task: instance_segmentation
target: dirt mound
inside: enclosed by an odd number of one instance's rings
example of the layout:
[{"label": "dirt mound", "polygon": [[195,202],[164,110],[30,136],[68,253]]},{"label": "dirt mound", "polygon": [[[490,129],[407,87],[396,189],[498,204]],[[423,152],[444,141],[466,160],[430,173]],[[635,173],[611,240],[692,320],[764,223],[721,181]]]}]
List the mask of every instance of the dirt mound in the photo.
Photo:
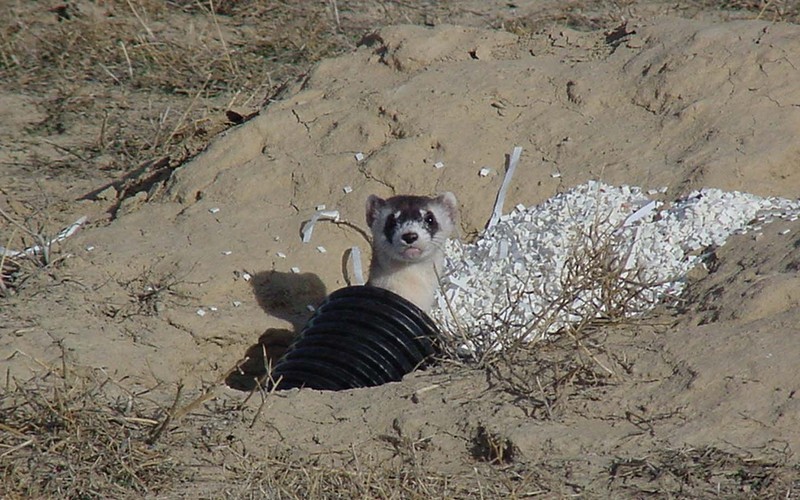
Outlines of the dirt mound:
[{"label": "dirt mound", "polygon": [[[347,284],[346,250],[357,244],[367,254],[368,244],[362,237],[364,201],[369,194],[456,192],[462,207],[462,236],[471,237],[484,227],[502,177],[504,157],[514,145],[525,148],[506,205],[533,204],[590,179],[665,191],[670,200],[703,186],[794,198],[800,190],[800,145],[791,131],[800,129],[800,27],[747,20],[716,24],[671,18],[620,25],[613,31],[579,31],[558,27],[527,38],[499,31],[453,26],[384,28],[364,39],[355,52],[322,62],[281,100],[214,140],[205,152],[173,171],[125,191],[110,222],[91,225],[65,244],[70,253],[57,274],[36,276],[48,287],[39,295],[7,299],[0,316],[6,324],[0,346],[18,380],[65,356],[69,363],[101,369],[168,408],[179,384],[184,388],[183,406],[202,389],[223,378],[266,329],[296,329],[324,294]],[[173,452],[184,464],[218,464],[195,473],[195,484],[175,494],[243,492],[252,487],[314,496],[327,487],[381,497],[369,477],[377,471],[393,481],[413,475],[411,494],[479,496],[483,479],[497,495],[639,494],[654,492],[677,495],[783,495],[799,488],[795,454],[800,448],[798,380],[794,368],[799,351],[798,223],[780,222],[730,240],[692,280],[684,304],[638,323],[594,328],[581,342],[565,338],[543,347],[513,354],[482,370],[448,364],[382,387],[331,394],[305,390],[269,395],[265,404],[225,387],[167,431],[188,436]],[[338,210],[346,224],[319,223],[310,244],[301,243],[299,229],[321,205]],[[319,481],[289,486],[264,470],[295,480],[299,470]],[[88,213],[102,212],[103,200],[82,201]],[[247,477],[231,486],[228,469]]]}]

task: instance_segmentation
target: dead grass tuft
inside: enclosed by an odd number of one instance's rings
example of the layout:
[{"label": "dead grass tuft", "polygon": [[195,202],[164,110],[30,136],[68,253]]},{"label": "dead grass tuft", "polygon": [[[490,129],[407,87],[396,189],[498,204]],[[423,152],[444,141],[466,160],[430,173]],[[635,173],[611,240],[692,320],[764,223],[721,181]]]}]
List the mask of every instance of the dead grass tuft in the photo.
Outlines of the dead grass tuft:
[{"label": "dead grass tuft", "polygon": [[485,426],[481,425],[476,428],[472,443],[472,448],[471,452],[473,457],[479,460],[495,464],[508,464],[514,461],[518,452],[516,447],[510,439],[489,431]]},{"label": "dead grass tuft", "polygon": [[793,498],[800,489],[800,468],[786,466],[786,450],[765,450],[766,455],[761,457],[729,453],[713,447],[665,449],[648,456],[639,458],[616,458],[609,469],[612,485],[634,496],[645,495],[658,495],[664,497],[682,497],[699,498],[710,495],[727,498]]},{"label": "dead grass tuft", "polygon": [[794,0],[701,0],[687,3],[691,4],[695,4],[703,8],[710,9],[715,9],[735,12],[739,11],[748,13],[747,18],[756,19],[773,22],[785,22],[796,23],[800,22],[800,4]]},{"label": "dead grass tuft", "polygon": [[101,370],[95,370],[82,374],[69,370],[65,362],[60,369],[48,368],[29,380],[21,381],[7,375],[5,386],[0,391],[0,485],[4,498],[118,498],[157,492],[176,475],[176,465],[161,449],[146,445],[145,440],[150,429],[159,422],[153,417],[162,411],[154,405],[147,403],[141,396],[124,390]]},{"label": "dead grass tuft", "polygon": [[[500,22],[496,21],[494,26],[522,36],[528,36],[554,26],[566,26],[579,31],[610,29],[640,15],[639,9],[648,7],[647,2],[638,2],[634,0],[583,0],[543,7],[528,16],[520,16]],[[729,13],[731,18],[742,19],[755,19],[773,22],[783,22],[796,23],[800,22],[800,4],[795,0],[683,0],[674,2],[666,2],[661,6],[660,13],[692,18],[703,12],[718,11]]]},{"label": "dead grass tuft", "polygon": [[[631,368],[609,348],[606,339],[610,326],[618,329],[632,326],[643,321],[643,313],[652,309],[662,301],[663,283],[647,277],[644,271],[629,260],[630,249],[618,226],[610,224],[607,216],[598,216],[586,230],[579,229],[558,276],[543,280],[548,283],[543,291],[537,284],[529,284],[524,277],[511,277],[529,288],[510,298],[493,318],[503,324],[498,330],[481,332],[445,332],[444,350],[446,358],[459,362],[464,344],[476,347],[471,364],[486,370],[493,379],[511,393],[531,403],[540,418],[553,419],[570,396],[614,383]],[[522,308],[530,295],[538,298],[546,295],[548,305],[537,312]],[[458,326],[458,317],[453,322]]]},{"label": "dead grass tuft", "polygon": [[312,460],[283,459],[259,460],[239,460],[237,464],[228,463],[232,474],[232,482],[225,492],[227,498],[246,498],[305,499],[309,498],[330,499],[339,498],[372,499],[483,498],[531,498],[546,494],[552,491],[546,480],[529,470],[483,466],[476,466],[471,473],[445,475],[420,465],[382,463],[364,456],[358,457],[338,467],[318,465]]},{"label": "dead grass tuft", "polygon": [[69,254],[55,252],[58,243],[68,236],[66,228],[57,234],[49,231],[48,227],[52,225],[47,212],[35,212],[23,217],[17,214],[12,214],[0,208],[0,229],[9,229],[7,240],[0,242],[0,298],[6,298],[18,293],[28,279],[42,270],[51,270],[63,260],[69,257]]},{"label": "dead grass tuft", "polygon": [[[31,154],[26,168],[37,171],[58,164],[57,172],[87,172],[97,168],[113,176],[167,155],[174,166],[203,149],[212,137],[232,125],[224,113],[232,108],[257,111],[283,87],[283,83],[304,73],[316,61],[354,46],[351,38],[338,31],[324,4],[273,2],[158,2],[151,0],[118,0],[99,4],[87,1],[72,2],[47,10],[41,4],[18,2],[0,13],[0,88],[9,92],[23,92],[37,97],[46,117],[27,131],[34,136],[50,136],[56,151],[41,159]],[[146,106],[142,108],[143,97],[138,93],[147,91]]]},{"label": "dead grass tuft", "polygon": [[187,284],[197,285],[202,283],[191,282],[186,279],[194,270],[194,266],[190,266],[183,271],[178,264],[173,263],[165,267],[161,260],[146,267],[130,281],[118,283],[128,291],[130,299],[128,303],[121,305],[105,304],[105,312],[109,317],[122,321],[134,316],[157,316],[167,309],[176,305],[186,306],[192,295],[184,290]]}]

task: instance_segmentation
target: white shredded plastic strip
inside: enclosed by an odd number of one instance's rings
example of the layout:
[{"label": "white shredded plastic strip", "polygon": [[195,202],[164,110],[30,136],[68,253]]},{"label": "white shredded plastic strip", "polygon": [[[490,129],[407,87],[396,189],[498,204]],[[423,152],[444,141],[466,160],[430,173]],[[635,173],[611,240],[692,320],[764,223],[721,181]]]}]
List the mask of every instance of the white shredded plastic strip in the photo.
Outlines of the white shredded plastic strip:
[{"label": "white shredded plastic strip", "polygon": [[[800,200],[758,197],[754,195],[707,188],[667,204],[649,199],[642,189],[632,186],[614,187],[593,180],[557,195],[538,206],[520,207],[505,215],[490,229],[485,230],[474,243],[464,244],[450,239],[445,246],[446,265],[438,300],[439,307],[430,313],[446,330],[469,332],[470,337],[464,347],[466,353],[503,348],[518,341],[543,338],[569,323],[603,313],[601,284],[583,286],[574,297],[563,278],[572,249],[594,248],[590,233],[615,235],[611,249],[623,267],[621,286],[629,286],[625,280],[632,277],[644,287],[640,295],[628,303],[626,313],[632,316],[646,311],[662,299],[677,296],[685,287],[687,272],[702,262],[701,253],[707,246],[721,246],[730,235],[756,231],[777,216],[789,221],[800,218]],[[573,296],[571,303],[562,305],[563,296]]]},{"label": "white shredded plastic strip", "polygon": [[500,220],[506,195],[512,178],[519,162],[522,151],[522,147],[517,146],[513,150],[509,158],[508,166],[500,189],[498,192],[492,215],[487,225],[487,230],[492,228]]},{"label": "white shredded plastic strip", "polygon": [[629,226],[634,223],[648,216],[658,205],[657,201],[653,200],[648,203],[636,211],[627,218],[623,223],[623,227]]},{"label": "white shredded plastic strip", "polygon": [[302,234],[302,243],[310,243],[315,224],[320,220],[326,220],[339,221],[339,214],[338,210],[318,210],[303,227],[301,234]]},{"label": "white shredded plastic strip", "polygon": [[361,252],[359,246],[352,246],[351,249],[350,256],[353,272],[353,285],[363,285],[365,282],[363,274],[362,264],[361,259]]},{"label": "white shredded plastic strip", "polygon": [[[58,242],[62,241],[71,236],[84,224],[88,221],[88,216],[82,216],[76,221],[60,231],[57,235],[48,242],[48,246]],[[15,257],[23,255],[33,255],[41,253],[43,251],[42,247],[37,244],[22,251],[17,251],[0,247],[0,254],[10,257]]]}]

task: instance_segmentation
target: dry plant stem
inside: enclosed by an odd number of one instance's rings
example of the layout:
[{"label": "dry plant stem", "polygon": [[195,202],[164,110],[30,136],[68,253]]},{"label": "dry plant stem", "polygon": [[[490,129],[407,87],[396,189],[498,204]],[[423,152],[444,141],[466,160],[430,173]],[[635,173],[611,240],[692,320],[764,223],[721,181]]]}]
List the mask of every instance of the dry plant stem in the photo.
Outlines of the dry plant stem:
[{"label": "dry plant stem", "polygon": [[454,359],[458,359],[458,344],[466,344],[468,341],[468,336],[461,324],[456,313],[451,300],[447,297],[441,284],[441,277],[436,269],[437,280],[440,284],[440,293],[444,300],[451,318],[452,318],[456,326],[456,335],[454,335],[450,332],[443,331],[443,335],[448,335],[447,341],[443,347],[447,350],[450,357]]},{"label": "dry plant stem", "polygon": [[126,60],[129,78],[132,80],[134,76],[133,66],[128,52],[124,41],[120,40],[119,43],[120,47],[122,50],[125,60]]},{"label": "dry plant stem", "polygon": [[270,382],[270,392],[264,393],[262,382],[258,381],[256,389],[263,395],[262,400],[259,406],[252,419],[249,427],[252,428],[254,427],[260,415],[263,408],[271,395],[273,395],[277,390],[279,385],[283,378],[282,374],[277,380],[273,379],[269,372],[268,375]]},{"label": "dry plant stem", "polygon": [[0,213],[8,222],[24,232],[35,239],[38,235],[25,226],[18,222],[8,214],[2,209],[0,207]]},{"label": "dry plant stem", "polygon": [[29,446],[35,442],[35,439],[32,438],[24,442],[11,448],[4,453],[0,454],[0,458],[3,458],[16,452],[25,447]]},{"label": "dry plant stem", "polygon": [[218,34],[232,77],[236,77],[238,72],[236,67],[232,59],[226,42],[217,18],[216,11],[213,0],[209,0],[209,11]]},{"label": "dry plant stem", "polygon": [[541,400],[547,413],[549,419],[553,421],[553,413],[552,408],[548,399],[545,391],[541,383],[541,379],[538,375],[535,379],[538,388],[541,395]]},{"label": "dry plant stem", "polygon": [[571,327],[567,327],[564,331],[585,354],[593,361],[603,370],[611,376],[615,376],[615,372],[606,366],[601,362],[597,358],[581,341],[577,336]]},{"label": "dry plant stem", "polygon": [[[276,381],[272,376],[272,359],[268,356],[266,346],[262,343],[262,358],[264,362],[265,375],[256,380],[256,386],[250,393],[242,404],[245,404],[257,389],[262,396],[262,400],[251,422],[250,427],[252,428],[255,424],[262,410],[268,399],[277,389],[284,376],[280,376]],[[267,387],[270,387],[270,391],[265,394],[264,387],[265,381]]]},{"label": "dry plant stem", "polygon": [[766,11],[770,6],[771,5],[773,0],[767,0],[763,5],[755,19],[760,20]]},{"label": "dry plant stem", "polygon": [[134,6],[130,0],[126,0],[129,7],[131,11],[144,29],[147,33],[151,40],[155,41],[156,37],[152,31],[139,14]]},{"label": "dry plant stem", "polygon": [[213,383],[204,389],[199,396],[184,407],[178,408],[183,385],[179,385],[174,402],[160,426],[156,428],[147,442],[152,445],[160,436],[168,425],[172,422],[178,422],[189,413],[204,403],[214,398],[217,390],[224,385],[226,379],[232,374],[238,371],[242,371],[242,365],[247,362],[249,358],[245,358],[238,362],[232,368],[227,371]]},{"label": "dry plant stem", "polygon": [[[23,225],[15,220],[8,214],[0,208],[0,214],[10,223],[29,235],[34,241],[39,248],[38,252],[35,251],[31,253],[40,253],[42,259],[40,264],[46,267],[51,264],[50,251],[52,240],[44,235],[42,234],[43,228],[41,228],[37,231],[33,231]],[[27,251],[23,253],[28,256]]]},{"label": "dry plant stem", "polygon": [[341,31],[341,24],[340,20],[338,7],[337,2],[337,0],[330,0],[330,2],[332,9],[336,26],[338,31]]},{"label": "dry plant stem", "polygon": [[198,101],[200,97],[205,90],[210,80],[210,74],[204,83],[201,87],[196,93],[194,97],[178,121],[170,134],[166,139],[165,144],[170,144],[173,138],[178,134],[179,130],[183,127],[186,120],[189,115]]},{"label": "dry plant stem", "polygon": [[[1,256],[0,254],[0,295],[4,296],[8,296],[9,290],[6,285],[4,275],[6,259],[10,257],[7,254],[4,250]],[[18,228],[14,227],[5,245],[5,249],[9,249],[18,230]]]},{"label": "dry plant stem", "polygon": [[152,445],[156,442],[172,419],[178,404],[180,400],[180,396],[183,388],[183,384],[179,384],[177,388],[176,395],[172,405],[160,426],[155,428],[147,440],[147,444]]}]

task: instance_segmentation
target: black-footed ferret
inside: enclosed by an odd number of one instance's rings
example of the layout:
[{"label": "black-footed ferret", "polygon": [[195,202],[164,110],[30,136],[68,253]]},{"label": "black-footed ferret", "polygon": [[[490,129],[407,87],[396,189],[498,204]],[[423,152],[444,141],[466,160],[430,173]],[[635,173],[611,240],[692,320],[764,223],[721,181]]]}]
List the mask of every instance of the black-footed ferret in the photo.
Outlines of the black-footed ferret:
[{"label": "black-footed ferret", "polygon": [[434,198],[408,195],[395,196],[385,200],[374,195],[369,196],[366,205],[366,220],[372,232],[372,257],[367,285],[387,289],[405,298],[427,312],[432,307],[439,274],[443,267],[445,241],[455,230],[458,217],[457,201],[454,194],[447,192]]}]

